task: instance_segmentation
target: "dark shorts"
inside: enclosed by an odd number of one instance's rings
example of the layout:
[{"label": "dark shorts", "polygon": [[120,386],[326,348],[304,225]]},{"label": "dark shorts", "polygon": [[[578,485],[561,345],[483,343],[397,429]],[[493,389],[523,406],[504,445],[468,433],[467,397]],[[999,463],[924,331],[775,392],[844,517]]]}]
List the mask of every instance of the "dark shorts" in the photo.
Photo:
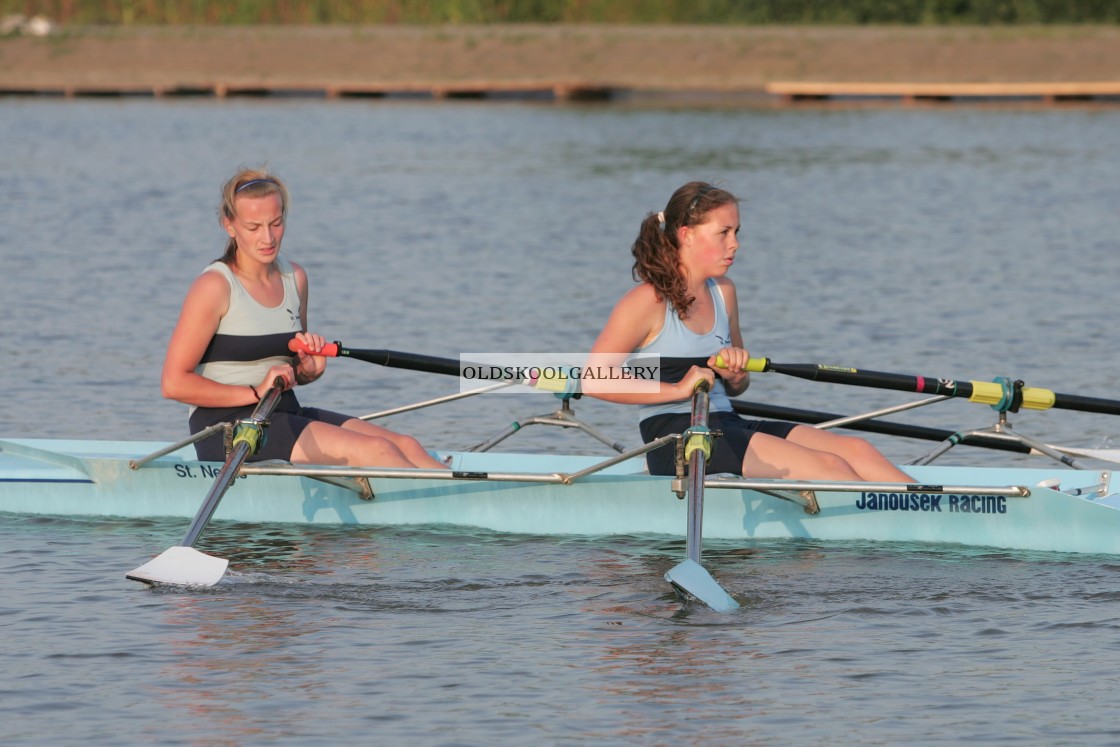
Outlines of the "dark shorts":
[{"label": "dark shorts", "polygon": [[[346,415],[316,408],[301,407],[295,395],[291,390],[284,392],[276,408],[268,420],[269,424],[265,431],[264,443],[256,454],[249,457],[248,461],[279,460],[289,461],[295,444],[303,430],[311,422],[324,422],[334,425],[341,425],[353,417]],[[248,418],[256,406],[245,406],[234,408],[196,408],[189,420],[190,433],[194,434],[214,424]],[[194,444],[199,460],[206,461],[225,462],[226,456],[223,435],[219,432]]]},{"label": "dark shorts", "polygon": [[[733,412],[710,412],[709,417],[709,428],[714,431],[721,431],[722,435],[716,439],[712,456],[707,465],[706,474],[727,473],[741,475],[744,457],[751,437],[757,432],[785,439],[798,424],[778,421],[748,420]],[[640,422],[640,431],[644,442],[648,443],[662,436],[675,433],[683,433],[690,425],[691,417],[689,413],[670,413],[652,416]],[[657,475],[676,475],[676,442],[671,442],[646,454],[647,464],[650,473]]]}]

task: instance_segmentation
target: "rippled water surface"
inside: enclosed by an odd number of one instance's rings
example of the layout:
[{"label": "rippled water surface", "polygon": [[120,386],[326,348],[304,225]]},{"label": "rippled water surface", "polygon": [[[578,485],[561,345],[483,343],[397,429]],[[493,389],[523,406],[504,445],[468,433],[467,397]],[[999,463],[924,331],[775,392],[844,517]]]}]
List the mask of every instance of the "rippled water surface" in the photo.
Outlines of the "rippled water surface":
[{"label": "rippled water surface", "polygon": [[[968,380],[1007,376],[1064,392],[1113,397],[1117,363],[1113,285],[1120,241],[1120,111],[1110,108],[706,110],[470,103],[50,101],[0,100],[2,436],[176,439],[185,433],[184,407],[159,399],[159,367],[186,286],[224,244],[215,213],[219,185],[237,166],[267,163],[290,182],[294,200],[284,250],[312,275],[312,328],[352,345],[429,353],[586,351],[618,296],[630,287],[628,245],[641,218],[690,178],[716,180],[743,197],[744,244],[734,268],[748,348],[783,362],[820,362]],[[122,574],[181,538],[183,522],[85,521],[0,515],[0,720],[11,744],[821,744],[1115,744],[1120,734],[1109,717],[1120,636],[1120,564],[1112,557],[1011,553],[947,547],[798,542],[706,543],[705,563],[744,606],[729,616],[681,604],[661,578],[684,554],[683,542],[663,537],[543,538],[446,529],[329,529],[214,524],[202,539],[206,549],[229,558],[234,572],[213,590],[146,589]],[[338,360],[304,400],[363,414],[449,393],[455,381]],[[493,395],[398,416],[391,423],[442,449],[470,446],[514,419],[555,409],[555,400],[533,395]],[[758,375],[746,399],[845,413],[902,402],[891,394]],[[1014,415],[1015,426],[1046,441],[1093,447],[1115,445],[1115,419],[1048,410]],[[947,428],[988,425],[995,412],[956,400],[899,419]],[[625,443],[638,441],[631,410],[582,400],[576,414]],[[519,448],[597,451],[586,437],[539,428],[515,436]],[[900,462],[922,455],[930,443],[876,440]],[[958,448],[957,461],[982,465],[1012,457]]]}]

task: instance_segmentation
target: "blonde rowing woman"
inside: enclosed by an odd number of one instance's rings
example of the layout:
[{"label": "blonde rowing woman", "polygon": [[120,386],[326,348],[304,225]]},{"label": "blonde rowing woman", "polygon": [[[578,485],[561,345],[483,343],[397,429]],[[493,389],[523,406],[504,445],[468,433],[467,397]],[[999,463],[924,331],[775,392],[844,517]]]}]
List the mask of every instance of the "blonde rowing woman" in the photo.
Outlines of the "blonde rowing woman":
[{"label": "blonde rowing woman", "polygon": [[[229,237],[224,255],[206,267],[189,288],[167,350],[161,381],[163,396],[191,405],[189,425],[192,435],[215,423],[247,418],[277,377],[283,381],[285,390],[271,418],[264,444],[253,460],[282,459],[297,463],[443,468],[415,439],[347,415],[301,406],[292,388],[319,380],[325,371],[326,357],[314,354],[323,349],[324,337],[308,332],[308,278],[303,267],[280,256],[290,198],[283,181],[263,170],[241,170],[223,186],[219,222]],[[201,460],[224,461],[226,457],[221,437],[211,437],[195,443]],[[287,346],[293,336],[304,342],[311,353],[299,352],[294,359]]]},{"label": "blonde rowing woman", "polygon": [[[739,325],[736,287],[727,276],[739,248],[739,201],[727,191],[703,182],[690,182],[676,190],[662,211],[647,215],[632,246],[634,278],[641,282],[619,300],[591,351],[596,359],[620,362],[636,353],[678,358],[697,358],[706,365],[691,365],[678,381],[663,384],[655,391],[596,391],[594,386],[584,391],[603,400],[640,405],[640,429],[645,443],[664,435],[683,432],[689,425],[692,393],[701,380],[711,383],[710,428],[722,432],[707,468],[708,473],[731,473],[758,478],[896,482],[914,482],[865,440],[791,423],[742,419],[733,409],[729,397],[741,394],[749,386],[749,374],[743,370],[748,358]],[[675,446],[671,443],[647,454],[647,463],[652,474],[675,474]],[[717,367],[717,356],[727,365]]]}]

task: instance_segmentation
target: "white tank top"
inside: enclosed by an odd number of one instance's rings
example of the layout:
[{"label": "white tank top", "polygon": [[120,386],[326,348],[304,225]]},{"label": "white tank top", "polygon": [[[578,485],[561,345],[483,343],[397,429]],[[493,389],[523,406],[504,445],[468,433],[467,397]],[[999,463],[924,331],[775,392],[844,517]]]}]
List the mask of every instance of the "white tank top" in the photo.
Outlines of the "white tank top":
[{"label": "white tank top", "polygon": [[216,272],[226,279],[231,289],[229,307],[195,371],[203,376],[225,384],[255,386],[261,382],[271,366],[290,362],[293,355],[286,345],[296,332],[302,331],[300,299],[292,266],[283,259],[277,259],[277,265],[282,277],[284,296],[280,304],[274,307],[267,307],[255,300],[244,287],[227,264],[219,260],[206,267],[204,272]]}]

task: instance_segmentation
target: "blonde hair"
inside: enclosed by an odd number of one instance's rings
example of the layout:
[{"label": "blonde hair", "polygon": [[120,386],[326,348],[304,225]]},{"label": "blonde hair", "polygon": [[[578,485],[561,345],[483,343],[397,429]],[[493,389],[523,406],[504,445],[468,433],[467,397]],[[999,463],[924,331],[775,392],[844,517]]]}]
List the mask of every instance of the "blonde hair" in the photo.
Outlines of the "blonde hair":
[{"label": "blonde hair", "polygon": [[738,199],[729,192],[705,182],[688,182],[675,191],[663,211],[648,214],[642,223],[631,250],[635,260],[632,271],[635,280],[645,282],[653,287],[659,298],[671,305],[680,318],[684,318],[696,298],[687,293],[687,282],[681,270],[677,230],[682,227],[698,225],[707,222],[709,212],[730,203],[738,203]]},{"label": "blonde hair", "polygon": [[[281,199],[282,217],[286,220],[290,198],[289,192],[280,178],[271,174],[264,167],[256,169],[242,169],[223,185],[221,192],[222,199],[219,209],[220,223],[224,220],[232,221],[236,216],[236,200],[241,197],[258,198],[278,193]],[[218,260],[231,265],[235,262],[237,245],[234,237],[229,237],[223,254]]]}]

